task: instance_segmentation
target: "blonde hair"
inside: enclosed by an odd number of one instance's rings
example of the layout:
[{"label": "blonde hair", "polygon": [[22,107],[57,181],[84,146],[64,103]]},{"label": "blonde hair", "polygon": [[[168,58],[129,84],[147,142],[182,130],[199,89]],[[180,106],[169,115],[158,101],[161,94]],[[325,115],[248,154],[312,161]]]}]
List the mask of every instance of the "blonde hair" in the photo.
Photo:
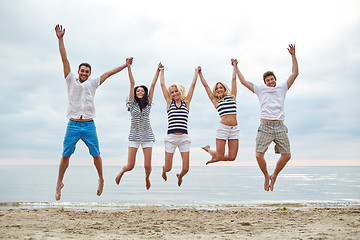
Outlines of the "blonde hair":
[{"label": "blonde hair", "polygon": [[172,90],[169,90],[173,87],[176,87],[179,92],[180,92],[180,96],[181,100],[185,100],[186,94],[185,87],[182,85],[178,83],[175,83],[171,84],[168,88],[168,92],[171,97],[171,93],[170,91]]},{"label": "blonde hair", "polygon": [[[233,97],[230,91],[230,90],[226,84],[222,82],[218,82],[214,85],[213,89],[213,93],[215,98],[219,99],[219,100],[226,96],[230,96]],[[215,91],[218,84],[221,84],[224,88],[225,89],[224,96],[222,97],[217,94],[216,91]]]}]

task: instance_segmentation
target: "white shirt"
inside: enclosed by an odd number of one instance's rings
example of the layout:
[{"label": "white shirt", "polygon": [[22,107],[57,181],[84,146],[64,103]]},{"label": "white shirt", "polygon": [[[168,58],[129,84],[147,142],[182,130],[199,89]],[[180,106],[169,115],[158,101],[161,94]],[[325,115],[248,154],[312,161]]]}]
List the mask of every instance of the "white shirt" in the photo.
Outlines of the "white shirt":
[{"label": "white shirt", "polygon": [[94,102],[95,92],[97,88],[100,84],[100,77],[93,78],[89,78],[85,81],[81,83],[77,77],[74,73],[70,72],[66,78],[67,87],[68,93],[68,102],[67,117],[69,118],[80,119],[82,116],[82,119],[89,119],[95,117],[95,109]]},{"label": "white shirt", "polygon": [[272,120],[285,120],[284,109],[284,103],[286,94],[288,90],[287,83],[288,82],[284,82],[284,83],[277,85],[274,87],[269,87],[265,85],[258,86],[254,84],[254,92],[258,97],[260,104],[261,111],[260,116],[261,119]]}]

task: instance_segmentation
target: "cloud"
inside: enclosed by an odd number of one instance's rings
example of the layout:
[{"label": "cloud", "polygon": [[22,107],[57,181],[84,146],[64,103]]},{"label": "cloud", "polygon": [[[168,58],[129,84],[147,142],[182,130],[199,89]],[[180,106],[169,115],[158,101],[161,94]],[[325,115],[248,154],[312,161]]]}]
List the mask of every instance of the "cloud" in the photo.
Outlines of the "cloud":
[{"label": "cloud", "polygon": [[[285,81],[291,72],[291,60],[286,48],[288,43],[295,43],[300,70],[300,75],[287,94],[285,113],[293,154],[292,164],[326,165],[359,164],[360,122],[358,67],[360,63],[359,39],[360,33],[360,17],[357,13],[360,4],[356,1],[295,1],[290,4],[286,1],[260,1],[253,2],[225,1],[220,4],[206,1],[184,1],[175,3],[167,1],[129,1],[125,3],[116,1],[37,1],[0,2],[0,26],[2,30],[0,37],[0,67],[2,72],[0,94],[1,153],[0,164],[19,163],[57,164],[62,150],[62,141],[66,125],[67,95],[54,27],[59,23],[66,27],[65,44],[72,70],[76,72],[79,62],[91,62],[94,77],[114,67],[123,64],[128,56],[134,56],[133,71],[136,83],[150,85],[158,63],[162,61],[165,66],[166,83],[180,82],[188,89],[196,67],[201,64],[206,79],[211,87],[217,81],[230,82],[232,73],[230,58],[238,58],[239,67],[247,80],[262,85],[262,73],[268,70],[274,70],[280,83]],[[126,69],[106,81],[97,91],[95,100],[97,115],[96,122],[104,164],[124,165],[127,158],[127,138],[131,118],[124,105],[129,92],[129,82]],[[207,144],[214,146],[216,129],[219,117],[198,80],[190,110],[189,127],[192,144],[191,160],[194,165],[204,164],[209,157],[200,147]],[[238,160],[232,164],[255,165],[254,153],[256,132],[259,122],[259,104],[256,96],[238,82],[238,121],[241,134]],[[161,165],[163,161],[163,140],[167,128],[165,104],[159,84],[155,90],[151,121],[156,137],[153,158],[153,164]],[[80,143],[74,156],[78,164],[91,164],[86,147]],[[277,157],[270,150],[267,154],[270,166],[276,162]],[[175,162],[180,165],[179,154],[175,153]],[[142,162],[139,151],[139,165]]]}]

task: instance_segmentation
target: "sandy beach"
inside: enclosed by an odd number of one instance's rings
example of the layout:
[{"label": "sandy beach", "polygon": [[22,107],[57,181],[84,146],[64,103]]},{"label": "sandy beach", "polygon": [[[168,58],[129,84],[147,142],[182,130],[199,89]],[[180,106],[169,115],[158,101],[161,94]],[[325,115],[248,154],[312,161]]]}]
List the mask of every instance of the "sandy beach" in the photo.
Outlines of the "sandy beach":
[{"label": "sandy beach", "polygon": [[190,208],[176,209],[169,209],[153,207],[147,207],[122,210],[84,210],[60,208],[38,209],[0,209],[0,239],[360,239],[360,208],[337,208],[303,209],[298,210],[282,208],[276,209],[244,208],[221,210],[206,210]]}]

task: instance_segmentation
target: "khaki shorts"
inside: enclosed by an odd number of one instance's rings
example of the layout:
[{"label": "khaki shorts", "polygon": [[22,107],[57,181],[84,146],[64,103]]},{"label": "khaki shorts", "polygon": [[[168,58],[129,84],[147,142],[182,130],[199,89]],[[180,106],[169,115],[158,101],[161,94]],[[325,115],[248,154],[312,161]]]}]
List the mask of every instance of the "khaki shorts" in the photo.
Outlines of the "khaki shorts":
[{"label": "khaki shorts", "polygon": [[256,139],[256,152],[265,153],[273,140],[275,143],[275,153],[279,154],[290,154],[290,144],[289,139],[287,134],[288,130],[283,121],[271,121],[261,120]]}]

